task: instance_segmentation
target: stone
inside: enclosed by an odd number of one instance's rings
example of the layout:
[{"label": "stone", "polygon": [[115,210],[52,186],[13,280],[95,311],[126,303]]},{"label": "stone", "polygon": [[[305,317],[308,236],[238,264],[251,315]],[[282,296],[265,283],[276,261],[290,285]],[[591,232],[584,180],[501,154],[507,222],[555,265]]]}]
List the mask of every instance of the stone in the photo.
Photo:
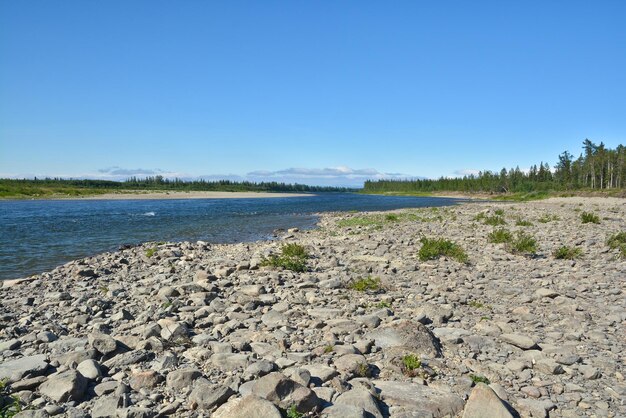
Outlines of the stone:
[{"label": "stone", "polygon": [[564,370],[562,366],[552,359],[545,358],[547,359],[542,359],[538,361],[534,364],[533,369],[542,373],[552,375],[563,374]]},{"label": "stone", "polygon": [[86,378],[90,380],[95,380],[102,377],[102,372],[99,363],[92,359],[88,359],[83,361],[77,366],[76,370],[82,375]]},{"label": "stone", "polygon": [[426,386],[417,383],[396,381],[375,380],[371,383],[380,391],[380,398],[390,409],[390,416],[411,417],[424,417],[441,418],[449,416],[457,416],[463,409],[465,403],[462,398],[448,390]]},{"label": "stone", "polygon": [[515,346],[524,350],[530,350],[536,348],[537,346],[536,342],[532,339],[530,337],[519,334],[509,333],[505,333],[498,336],[502,341]]},{"label": "stone", "polygon": [[588,365],[579,365],[579,370],[582,374],[585,379],[589,380],[593,380],[597,379],[601,377],[601,372],[596,368],[592,366]]},{"label": "stone", "polygon": [[336,405],[347,405],[356,407],[365,411],[368,418],[383,418],[383,416],[376,401],[370,392],[360,388],[356,388],[345,392],[338,396],[334,403]]},{"label": "stone", "polygon": [[340,404],[336,404],[322,410],[320,417],[323,418],[369,418],[368,414],[364,409],[356,406],[350,405]]},{"label": "stone", "polygon": [[0,341],[0,353],[6,350],[14,350],[20,347],[21,345],[21,341],[17,339],[11,339],[4,341]]},{"label": "stone", "polygon": [[334,364],[336,368],[339,372],[345,373],[349,373],[354,374],[358,376],[367,375],[368,366],[366,358],[362,355],[358,354],[346,354],[339,357],[334,360]]},{"label": "stone", "polygon": [[126,366],[133,365],[144,361],[149,358],[149,353],[144,350],[135,350],[120,354],[104,362],[103,365],[109,369]]},{"label": "stone", "polygon": [[163,377],[153,370],[149,370],[147,371],[141,371],[133,373],[129,381],[129,385],[133,390],[138,391],[143,388],[150,389],[155,388],[161,381]]},{"label": "stone", "polygon": [[211,361],[213,365],[225,371],[230,371],[240,369],[246,369],[249,363],[249,358],[247,355],[239,353],[216,353],[211,356]]},{"label": "stone", "polygon": [[257,380],[252,390],[253,394],[268,400],[285,410],[295,405],[296,410],[301,413],[315,412],[320,404],[316,394],[308,388],[303,386],[288,378],[284,374],[277,372],[273,372]]},{"label": "stone", "polygon": [[311,376],[311,382],[319,386],[336,376],[339,374],[335,368],[327,366],[320,364],[309,364],[301,366],[305,369],[308,370]]},{"label": "stone", "polygon": [[39,388],[40,393],[57,402],[78,401],[82,400],[84,394],[88,384],[88,380],[75,370],[69,370],[48,377],[47,381],[42,384]]},{"label": "stone", "polygon": [[266,360],[260,360],[249,365],[245,370],[243,374],[244,378],[261,377],[275,370],[276,368],[276,364],[270,361]]},{"label": "stone", "polygon": [[236,398],[232,399],[218,408],[210,417],[214,418],[282,418],[280,411],[269,401],[253,395],[249,395],[242,398]]},{"label": "stone", "polygon": [[204,384],[200,384],[195,387],[189,396],[190,405],[191,409],[196,409],[211,410],[225,403],[229,398],[236,393],[229,386],[221,385],[214,387]]},{"label": "stone", "polygon": [[128,408],[118,409],[117,412],[117,418],[151,418],[155,416],[155,413],[151,409],[147,408],[133,406]]},{"label": "stone", "polygon": [[375,341],[375,345],[387,351],[394,352],[408,352],[419,356],[424,355],[430,357],[439,357],[441,354],[441,348],[437,339],[427,327],[419,322],[408,320],[398,320],[386,326],[380,327],[366,335],[367,338],[371,338]]},{"label": "stone", "polygon": [[179,338],[184,338],[188,336],[188,329],[186,324],[178,322],[169,318],[165,318],[158,321],[158,324],[161,328],[161,337],[165,340],[175,340]]},{"label": "stone", "polygon": [[117,410],[123,403],[121,398],[115,395],[110,395],[108,396],[102,396],[97,399],[96,400],[91,410],[91,418],[117,418]]},{"label": "stone", "polygon": [[35,376],[43,374],[48,367],[47,358],[46,354],[37,354],[39,355],[27,356],[14,360],[4,361],[0,366],[0,381],[5,379],[10,382],[15,382],[26,376]]},{"label": "stone", "polygon": [[117,341],[109,335],[101,333],[93,333],[88,335],[88,341],[91,346],[103,355],[107,355],[113,352],[117,349]]},{"label": "stone", "polygon": [[126,320],[130,320],[134,319],[133,315],[128,311],[126,309],[122,309],[117,312],[111,316],[111,320],[116,321]]},{"label": "stone", "polygon": [[176,390],[181,390],[192,385],[193,381],[194,381],[202,376],[201,370],[196,369],[180,369],[169,372],[166,379],[166,385],[170,388]]},{"label": "stone", "polygon": [[514,418],[514,416],[509,410],[502,400],[498,396],[489,386],[483,383],[477,383],[473,389],[463,411],[463,418],[483,418],[487,417],[494,418]]}]

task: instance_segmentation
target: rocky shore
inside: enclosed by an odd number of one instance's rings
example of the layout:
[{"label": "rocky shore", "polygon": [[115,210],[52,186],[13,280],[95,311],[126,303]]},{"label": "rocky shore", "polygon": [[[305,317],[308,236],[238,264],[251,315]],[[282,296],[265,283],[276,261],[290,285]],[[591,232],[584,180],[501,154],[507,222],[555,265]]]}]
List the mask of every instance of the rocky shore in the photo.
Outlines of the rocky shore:
[{"label": "rocky shore", "polygon": [[[381,213],[321,214],[319,229],[308,231],[287,230],[273,241],[222,245],[203,243],[152,243],[75,261],[38,276],[3,283],[0,302],[0,376],[4,411],[16,410],[18,403],[25,407],[16,417],[142,417],[289,418],[306,417],[344,418],[493,417],[626,417],[626,260],[607,245],[607,238],[626,229],[626,206],[623,199],[573,198],[524,203],[472,203],[446,208],[413,209]],[[465,252],[467,263],[445,256],[423,260],[418,257],[423,237],[449,239]],[[304,273],[266,265],[288,242],[303,246],[308,254]],[[512,251],[509,245],[490,242],[490,233],[503,227],[514,235],[520,230],[537,241],[535,255]],[[563,246],[570,248],[572,259],[557,259],[554,252]],[[597,215],[597,222],[582,223],[582,213]]]}]

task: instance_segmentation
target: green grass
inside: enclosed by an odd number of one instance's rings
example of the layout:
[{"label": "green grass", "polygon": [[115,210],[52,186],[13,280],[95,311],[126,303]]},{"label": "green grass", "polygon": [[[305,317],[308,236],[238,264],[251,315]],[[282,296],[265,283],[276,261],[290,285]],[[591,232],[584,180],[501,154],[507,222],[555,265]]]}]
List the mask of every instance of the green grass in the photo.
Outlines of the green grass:
[{"label": "green grass", "polygon": [[370,375],[370,368],[368,364],[363,362],[360,362],[357,366],[356,370],[355,371],[356,376],[363,377],[369,377]]},{"label": "green grass", "polygon": [[484,224],[494,226],[502,225],[506,224],[506,223],[505,219],[501,216],[495,215],[494,216],[490,216],[485,218],[484,220]]},{"label": "green grass", "polygon": [[593,213],[589,212],[582,212],[581,216],[581,220],[583,224],[589,223],[600,224],[600,220],[599,216]]},{"label": "green grass", "polygon": [[469,375],[469,376],[473,383],[481,383],[490,384],[490,383],[489,379],[484,376],[472,374]]},{"label": "green grass", "polygon": [[387,225],[402,222],[426,222],[436,220],[441,220],[444,218],[440,215],[433,217],[420,217],[417,213],[406,212],[402,213],[397,213],[381,215],[369,215],[355,216],[348,218],[337,220],[337,226],[341,228],[355,228],[360,227],[372,229],[381,229]]},{"label": "green grass", "polygon": [[504,210],[502,209],[498,209],[494,211],[494,214],[498,216],[504,216]]},{"label": "green grass", "polygon": [[405,374],[413,375],[416,370],[420,368],[422,364],[420,359],[416,355],[412,354],[409,354],[402,357],[402,368]]},{"label": "green grass", "polygon": [[607,241],[607,244],[611,250],[618,249],[619,251],[619,256],[622,258],[626,258],[626,231],[622,231],[615,234],[609,237]]},{"label": "green grass", "polygon": [[578,258],[582,255],[582,251],[580,248],[564,246],[562,246],[553,252],[553,257],[557,259],[572,260]]},{"label": "green grass", "polygon": [[2,397],[4,402],[3,406],[0,409],[0,418],[11,418],[23,411],[22,405],[20,400],[16,395],[8,396],[7,393],[7,380],[3,378],[0,382],[0,397]]},{"label": "green grass", "polygon": [[391,308],[391,303],[386,301],[381,301],[374,305],[374,307],[380,309],[387,308]]},{"label": "green grass", "polygon": [[146,257],[150,258],[153,257],[157,250],[157,248],[153,247],[154,248],[150,248],[146,249],[145,253]]},{"label": "green grass", "polygon": [[543,223],[548,223],[553,221],[557,221],[560,219],[557,215],[549,214],[543,214],[538,220],[538,222]]},{"label": "green grass", "polygon": [[493,231],[488,235],[488,241],[492,243],[506,243],[510,242],[513,238],[513,236],[511,232],[505,229],[497,229]]},{"label": "green grass", "polygon": [[515,193],[503,195],[495,196],[490,199],[504,201],[508,201],[523,202],[528,201],[545,199],[551,197],[551,194],[548,192],[539,192],[522,193]]},{"label": "green grass", "polygon": [[511,253],[516,254],[530,254],[535,255],[538,249],[538,245],[534,237],[519,230],[514,238],[514,239],[507,243],[507,248]]},{"label": "green grass", "polygon": [[326,345],[323,352],[326,354],[330,353],[334,351],[334,347],[331,345]]},{"label": "green grass", "polygon": [[418,258],[422,261],[437,259],[443,256],[450,258],[462,263],[468,263],[468,257],[462,247],[451,241],[444,239],[433,239],[424,237],[420,239],[422,246],[418,253]]},{"label": "green grass", "polygon": [[304,417],[304,414],[297,411],[296,405],[292,405],[289,409],[286,410],[286,417],[289,418],[300,418]]},{"label": "green grass", "polygon": [[533,223],[529,221],[518,218],[516,221],[515,225],[518,226],[528,227],[529,226],[533,226]]},{"label": "green grass", "polygon": [[350,289],[362,292],[371,291],[377,291],[381,289],[381,281],[379,277],[373,278],[369,276],[366,278],[362,278],[358,280],[352,282],[349,286]]},{"label": "green grass", "polygon": [[492,306],[488,305],[476,300],[472,300],[467,303],[468,305],[469,306],[478,309],[483,309],[492,310]]},{"label": "green grass", "polygon": [[399,221],[399,216],[395,214],[389,214],[385,215],[385,221],[395,222]]},{"label": "green grass", "polygon": [[310,257],[304,246],[294,243],[290,243],[282,246],[279,254],[273,254],[268,257],[270,258],[264,258],[260,264],[263,266],[279,267],[296,272],[304,272],[307,268],[307,259]]}]

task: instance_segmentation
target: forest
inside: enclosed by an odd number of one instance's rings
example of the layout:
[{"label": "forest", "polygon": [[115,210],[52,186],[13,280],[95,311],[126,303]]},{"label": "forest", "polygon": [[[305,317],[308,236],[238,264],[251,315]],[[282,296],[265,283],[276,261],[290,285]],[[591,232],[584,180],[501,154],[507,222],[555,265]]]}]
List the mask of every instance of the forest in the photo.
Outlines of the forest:
[{"label": "forest", "polygon": [[49,178],[19,179],[0,179],[0,197],[7,198],[42,197],[49,197],[57,195],[72,196],[79,196],[130,191],[216,191],[239,192],[243,191],[266,192],[338,192],[355,191],[351,189],[335,187],[312,186],[300,184],[290,184],[275,182],[238,182],[226,180],[215,181],[197,180],[189,181],[178,179],[168,179],[161,176],[151,176],[153,177],[140,178],[132,177],[122,182],[106,180]]},{"label": "forest", "polygon": [[453,178],[443,177],[436,179],[365,181],[363,193],[423,193],[445,191],[453,191],[475,193],[520,193],[560,191],[624,189],[626,185],[626,147],[620,144],[614,149],[607,148],[603,143],[597,144],[585,138],[580,156],[576,159],[568,150],[561,153],[553,167],[544,162],[531,166],[529,170],[523,172],[519,167],[507,169],[503,168],[500,172],[482,171],[477,174]]}]

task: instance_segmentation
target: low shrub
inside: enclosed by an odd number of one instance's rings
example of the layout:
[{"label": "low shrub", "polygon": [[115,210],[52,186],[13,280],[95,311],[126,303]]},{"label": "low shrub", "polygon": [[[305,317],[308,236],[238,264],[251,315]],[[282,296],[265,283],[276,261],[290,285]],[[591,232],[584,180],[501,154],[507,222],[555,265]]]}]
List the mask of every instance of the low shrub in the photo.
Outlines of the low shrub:
[{"label": "low shrub", "polygon": [[509,231],[505,229],[499,229],[492,231],[488,236],[488,238],[489,242],[494,243],[507,243],[511,241],[513,237],[512,233]]},{"label": "low shrub", "polygon": [[582,251],[580,248],[574,247],[562,246],[553,252],[553,256],[557,259],[572,260],[578,258],[582,255]]},{"label": "low shrub", "polygon": [[507,247],[510,252],[516,254],[534,254],[538,251],[538,246],[535,238],[532,236],[523,232],[524,231],[518,231],[514,239],[507,243]]},{"label": "low shrub", "polygon": [[380,278],[373,278],[369,275],[367,278],[363,278],[352,282],[349,286],[350,289],[362,292],[369,291],[377,291],[381,289],[381,283]]},{"label": "low shrub", "polygon": [[599,224],[600,220],[599,216],[593,213],[589,212],[582,212],[581,217],[582,222],[583,224],[590,223]]},{"label": "low shrub", "polygon": [[494,216],[486,217],[484,219],[484,224],[494,226],[505,225],[506,223],[505,219],[501,216],[495,215]]},{"label": "low shrub", "polygon": [[264,266],[281,267],[287,270],[298,272],[302,272],[306,271],[309,255],[305,248],[301,245],[293,243],[282,245],[280,255],[273,254],[262,260],[261,265]]},{"label": "low shrub", "polygon": [[471,380],[475,383],[481,383],[490,384],[490,380],[484,376],[471,374],[469,376]]},{"label": "low shrub", "polygon": [[626,258],[626,231],[622,231],[624,232],[619,232],[615,234],[608,238],[607,243],[610,249],[614,250],[615,249],[619,249],[619,256],[622,258]]},{"label": "low shrub", "polygon": [[421,261],[425,261],[439,258],[439,257],[444,256],[451,258],[459,262],[466,263],[468,262],[468,257],[464,250],[457,244],[451,241],[443,239],[432,239],[425,237],[421,238],[422,246],[418,252],[418,256]]},{"label": "low shrub", "polygon": [[519,218],[518,220],[517,218],[515,225],[518,226],[523,226],[525,227],[534,225],[532,223],[532,222]]},{"label": "low shrub", "polygon": [[404,374],[411,376],[415,375],[415,371],[419,369],[422,364],[420,359],[416,355],[412,354],[409,354],[402,357],[402,364],[401,368]]}]

